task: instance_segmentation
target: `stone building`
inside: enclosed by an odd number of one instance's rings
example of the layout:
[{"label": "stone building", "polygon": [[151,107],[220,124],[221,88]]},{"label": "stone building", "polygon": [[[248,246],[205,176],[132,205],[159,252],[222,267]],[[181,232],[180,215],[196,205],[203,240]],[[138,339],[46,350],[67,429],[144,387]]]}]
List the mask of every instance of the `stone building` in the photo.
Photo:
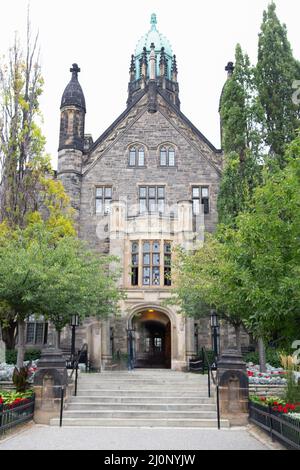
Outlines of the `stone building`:
[{"label": "stone building", "polygon": [[[189,358],[202,346],[212,347],[209,319],[200,321],[184,317],[175,306],[165,303],[171,294],[171,262],[174,246],[180,245],[190,249],[202,242],[205,231],[212,232],[217,224],[217,198],[222,166],[222,152],[213,146],[180,110],[179,88],[176,58],[169,41],[158,31],[156,17],[153,13],[150,29],[140,40],[131,59],[127,103],[125,110],[97,140],[85,134],[86,102],[77,76],[80,71],[76,63],[71,69],[72,77],[62,96],[57,176],[62,182],[76,211],[76,221],[79,237],[87,241],[94,250],[119,256],[122,269],[120,285],[126,292],[126,299],[120,302],[120,312],[107,320],[101,321],[92,317],[84,321],[77,333],[78,348],[81,343],[88,343],[90,356],[94,367],[105,367],[116,354],[128,352],[127,330],[133,330],[136,366],[149,367],[155,366],[184,369]],[[231,332],[227,325],[222,330],[222,344],[227,345]],[[66,328],[61,338],[64,345],[70,344],[70,330]]]}]

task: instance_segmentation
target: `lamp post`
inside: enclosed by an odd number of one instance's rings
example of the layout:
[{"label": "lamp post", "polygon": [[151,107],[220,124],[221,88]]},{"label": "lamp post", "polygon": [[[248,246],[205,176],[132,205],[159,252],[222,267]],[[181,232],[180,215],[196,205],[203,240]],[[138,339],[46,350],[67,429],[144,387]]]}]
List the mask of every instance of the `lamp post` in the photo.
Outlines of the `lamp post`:
[{"label": "lamp post", "polygon": [[219,353],[219,344],[220,330],[220,326],[218,318],[218,316],[215,310],[211,310],[210,320],[210,324],[212,333],[212,344],[215,356],[216,357],[218,357]]},{"label": "lamp post", "polygon": [[71,317],[70,325],[72,329],[71,349],[71,355],[73,359],[75,356],[75,345],[76,327],[80,326],[79,325],[79,315],[77,314],[73,314]]},{"label": "lamp post", "polygon": [[135,330],[131,328],[128,328],[127,331],[128,350],[128,370],[133,370],[134,366],[134,334]]}]

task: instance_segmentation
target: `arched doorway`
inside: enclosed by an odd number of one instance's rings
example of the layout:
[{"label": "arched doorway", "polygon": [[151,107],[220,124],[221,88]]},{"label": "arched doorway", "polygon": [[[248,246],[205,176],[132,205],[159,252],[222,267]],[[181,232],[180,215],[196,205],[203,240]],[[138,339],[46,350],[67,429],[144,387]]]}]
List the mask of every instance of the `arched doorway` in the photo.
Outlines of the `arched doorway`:
[{"label": "arched doorway", "polygon": [[132,326],[135,331],[135,367],[152,368],[171,368],[171,323],[169,317],[163,313],[152,309],[140,312],[133,317],[132,322]]}]

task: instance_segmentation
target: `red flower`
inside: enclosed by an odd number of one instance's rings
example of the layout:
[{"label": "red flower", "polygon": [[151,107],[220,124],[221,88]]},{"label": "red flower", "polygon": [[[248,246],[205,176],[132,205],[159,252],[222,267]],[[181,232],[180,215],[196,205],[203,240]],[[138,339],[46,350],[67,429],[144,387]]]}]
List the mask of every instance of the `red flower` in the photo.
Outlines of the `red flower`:
[{"label": "red flower", "polygon": [[274,400],[273,405],[278,406],[278,402],[276,400],[275,402]]},{"label": "red flower", "polygon": [[0,405],[4,403],[4,401],[0,395]]},{"label": "red flower", "polygon": [[262,401],[266,401],[266,397],[260,397],[261,402]]},{"label": "red flower", "polygon": [[289,411],[287,406],[286,405],[283,409],[283,413],[288,413],[288,411]]}]

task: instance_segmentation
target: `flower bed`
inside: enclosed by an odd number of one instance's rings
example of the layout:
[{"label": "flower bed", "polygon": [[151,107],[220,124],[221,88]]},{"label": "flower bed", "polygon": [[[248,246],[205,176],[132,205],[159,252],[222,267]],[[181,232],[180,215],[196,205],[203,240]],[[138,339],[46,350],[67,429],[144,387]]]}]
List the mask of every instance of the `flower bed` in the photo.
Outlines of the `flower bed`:
[{"label": "flower bed", "polygon": [[7,430],[21,423],[27,422],[33,418],[34,408],[34,395],[33,391],[29,390],[28,391],[21,393],[14,392],[0,391],[0,435]]},{"label": "flower bed", "polygon": [[247,371],[249,380],[249,384],[262,385],[286,385],[287,381],[285,377],[287,373],[283,368],[277,368],[273,367],[269,364],[267,364],[267,373],[261,373],[259,369],[259,365],[255,365],[252,363],[247,363]]},{"label": "flower bed", "polygon": [[251,396],[250,398],[251,402],[259,404],[259,405],[271,408],[275,412],[290,415],[294,418],[299,419],[300,415],[300,403],[288,403],[280,397],[273,397]]}]

